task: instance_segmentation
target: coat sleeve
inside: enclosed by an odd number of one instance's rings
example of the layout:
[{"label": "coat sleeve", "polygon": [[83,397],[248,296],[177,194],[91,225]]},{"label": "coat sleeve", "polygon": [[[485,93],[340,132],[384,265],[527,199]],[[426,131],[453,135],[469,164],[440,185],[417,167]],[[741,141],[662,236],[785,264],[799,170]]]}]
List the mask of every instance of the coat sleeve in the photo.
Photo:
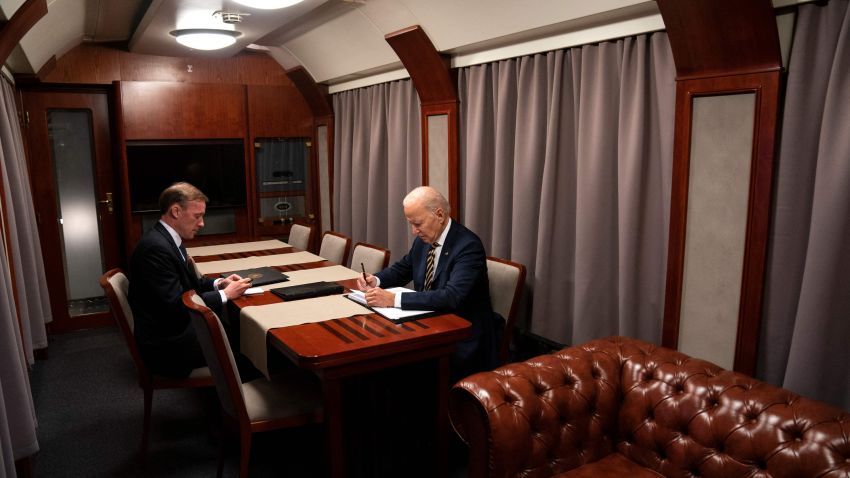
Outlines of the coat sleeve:
[{"label": "coat sleeve", "polygon": [[412,248],[403,258],[375,275],[380,279],[380,287],[385,289],[392,287],[404,286],[413,280],[413,272],[411,255],[414,253]]}]

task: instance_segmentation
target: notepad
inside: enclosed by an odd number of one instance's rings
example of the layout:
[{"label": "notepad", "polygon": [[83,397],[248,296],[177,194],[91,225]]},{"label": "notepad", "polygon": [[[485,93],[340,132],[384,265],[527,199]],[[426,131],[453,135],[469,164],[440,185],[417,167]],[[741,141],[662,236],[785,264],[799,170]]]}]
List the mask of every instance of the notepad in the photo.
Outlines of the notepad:
[{"label": "notepad", "polygon": [[[400,308],[390,307],[372,307],[367,305],[364,291],[352,290],[346,297],[353,301],[366,306],[375,312],[391,321],[398,323],[402,323],[408,321],[427,317],[436,313],[430,310],[405,310]],[[416,292],[410,289],[401,287],[385,289],[396,294],[404,292]]]}]

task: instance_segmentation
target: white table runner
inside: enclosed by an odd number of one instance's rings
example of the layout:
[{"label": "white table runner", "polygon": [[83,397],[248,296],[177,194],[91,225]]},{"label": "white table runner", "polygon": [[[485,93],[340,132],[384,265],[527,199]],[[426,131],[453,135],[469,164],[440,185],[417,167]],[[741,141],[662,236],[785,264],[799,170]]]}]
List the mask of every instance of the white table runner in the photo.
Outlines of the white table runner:
[{"label": "white table runner", "polygon": [[199,257],[213,255],[233,253],[248,252],[273,249],[277,249],[291,246],[284,242],[277,240],[260,241],[233,243],[217,245],[194,247],[187,248],[188,253],[194,257]]},{"label": "white table runner", "polygon": [[342,295],[329,296],[258,306],[250,306],[242,309],[240,319],[240,350],[265,376],[269,377],[267,357],[267,342],[266,338],[268,330],[274,328],[291,326],[317,322],[363,314],[370,314],[370,310],[346,298]]},{"label": "white table runner", "polygon": [[261,256],[254,256],[243,258],[197,263],[195,263],[196,270],[202,275],[271,266],[281,266],[321,261],[326,260],[319,256],[308,252],[297,252],[293,253]]}]

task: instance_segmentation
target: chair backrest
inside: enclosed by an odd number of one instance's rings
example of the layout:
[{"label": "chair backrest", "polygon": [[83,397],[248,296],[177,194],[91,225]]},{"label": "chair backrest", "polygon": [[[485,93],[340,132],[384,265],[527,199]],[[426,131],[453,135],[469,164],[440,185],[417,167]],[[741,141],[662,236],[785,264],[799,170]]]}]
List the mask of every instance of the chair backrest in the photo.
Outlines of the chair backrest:
[{"label": "chair backrest", "polygon": [[303,251],[308,251],[310,248],[311,239],[312,237],[313,227],[299,224],[292,224],[287,242],[289,244],[294,247]]},{"label": "chair backrest", "polygon": [[367,273],[375,274],[388,266],[390,259],[390,251],[381,247],[359,241],[354,247],[351,258],[350,268],[356,271],[361,271],[361,262]]},{"label": "chair backrest", "polygon": [[488,256],[487,263],[490,297],[493,310],[504,317],[506,321],[498,356],[499,360],[502,365],[506,361],[515,323],[518,305],[521,297],[525,281],[526,269],[524,265],[507,260]]},{"label": "chair backrest", "polygon": [[340,265],[344,265],[350,249],[352,239],[340,233],[332,231],[327,231],[323,234],[321,243],[320,250],[318,255],[330,261]]},{"label": "chair backrest", "polygon": [[108,300],[112,314],[124,338],[136,367],[141,381],[150,379],[150,374],[141,358],[134,336],[134,317],[128,301],[129,281],[126,275],[120,269],[116,268],[108,271],[100,277],[99,282],[105,293]]},{"label": "chair backrest", "polygon": [[249,421],[239,373],[226,334],[218,317],[212,310],[208,308],[194,290],[183,293],[182,300],[189,311],[190,319],[195,331],[215,384],[222,407],[227,414],[242,423]]}]

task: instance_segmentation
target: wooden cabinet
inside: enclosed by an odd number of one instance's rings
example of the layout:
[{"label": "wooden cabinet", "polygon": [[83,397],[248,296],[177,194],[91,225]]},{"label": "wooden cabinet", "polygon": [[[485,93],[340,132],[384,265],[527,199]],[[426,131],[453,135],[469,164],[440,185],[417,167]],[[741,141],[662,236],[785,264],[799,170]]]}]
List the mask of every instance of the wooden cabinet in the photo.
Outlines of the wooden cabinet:
[{"label": "wooden cabinet", "polygon": [[[202,238],[209,241],[266,236],[286,236],[292,221],[310,222],[315,219],[315,174],[312,150],[312,114],[295,86],[184,83],[145,81],[128,81],[117,84],[121,122],[121,169],[124,173],[124,204],[131,204],[130,197],[133,182],[128,164],[127,145],[142,142],[182,142],[190,144],[195,140],[239,140],[244,144],[245,178],[245,206],[215,212],[223,217],[213,221],[215,214],[211,214],[207,232],[215,235]],[[156,213],[139,214],[125,208],[126,217],[130,218],[126,232],[128,244],[135,244],[145,228],[157,220]],[[216,223],[224,225],[216,232]]]},{"label": "wooden cabinet", "polygon": [[293,85],[281,86],[247,85],[249,135],[251,139],[253,160],[253,170],[250,174],[254,179],[252,203],[255,214],[254,231],[255,236],[277,237],[287,236],[292,223],[320,224],[318,217],[316,193],[317,187],[316,159],[313,150],[313,117],[311,111],[298,90]]}]

